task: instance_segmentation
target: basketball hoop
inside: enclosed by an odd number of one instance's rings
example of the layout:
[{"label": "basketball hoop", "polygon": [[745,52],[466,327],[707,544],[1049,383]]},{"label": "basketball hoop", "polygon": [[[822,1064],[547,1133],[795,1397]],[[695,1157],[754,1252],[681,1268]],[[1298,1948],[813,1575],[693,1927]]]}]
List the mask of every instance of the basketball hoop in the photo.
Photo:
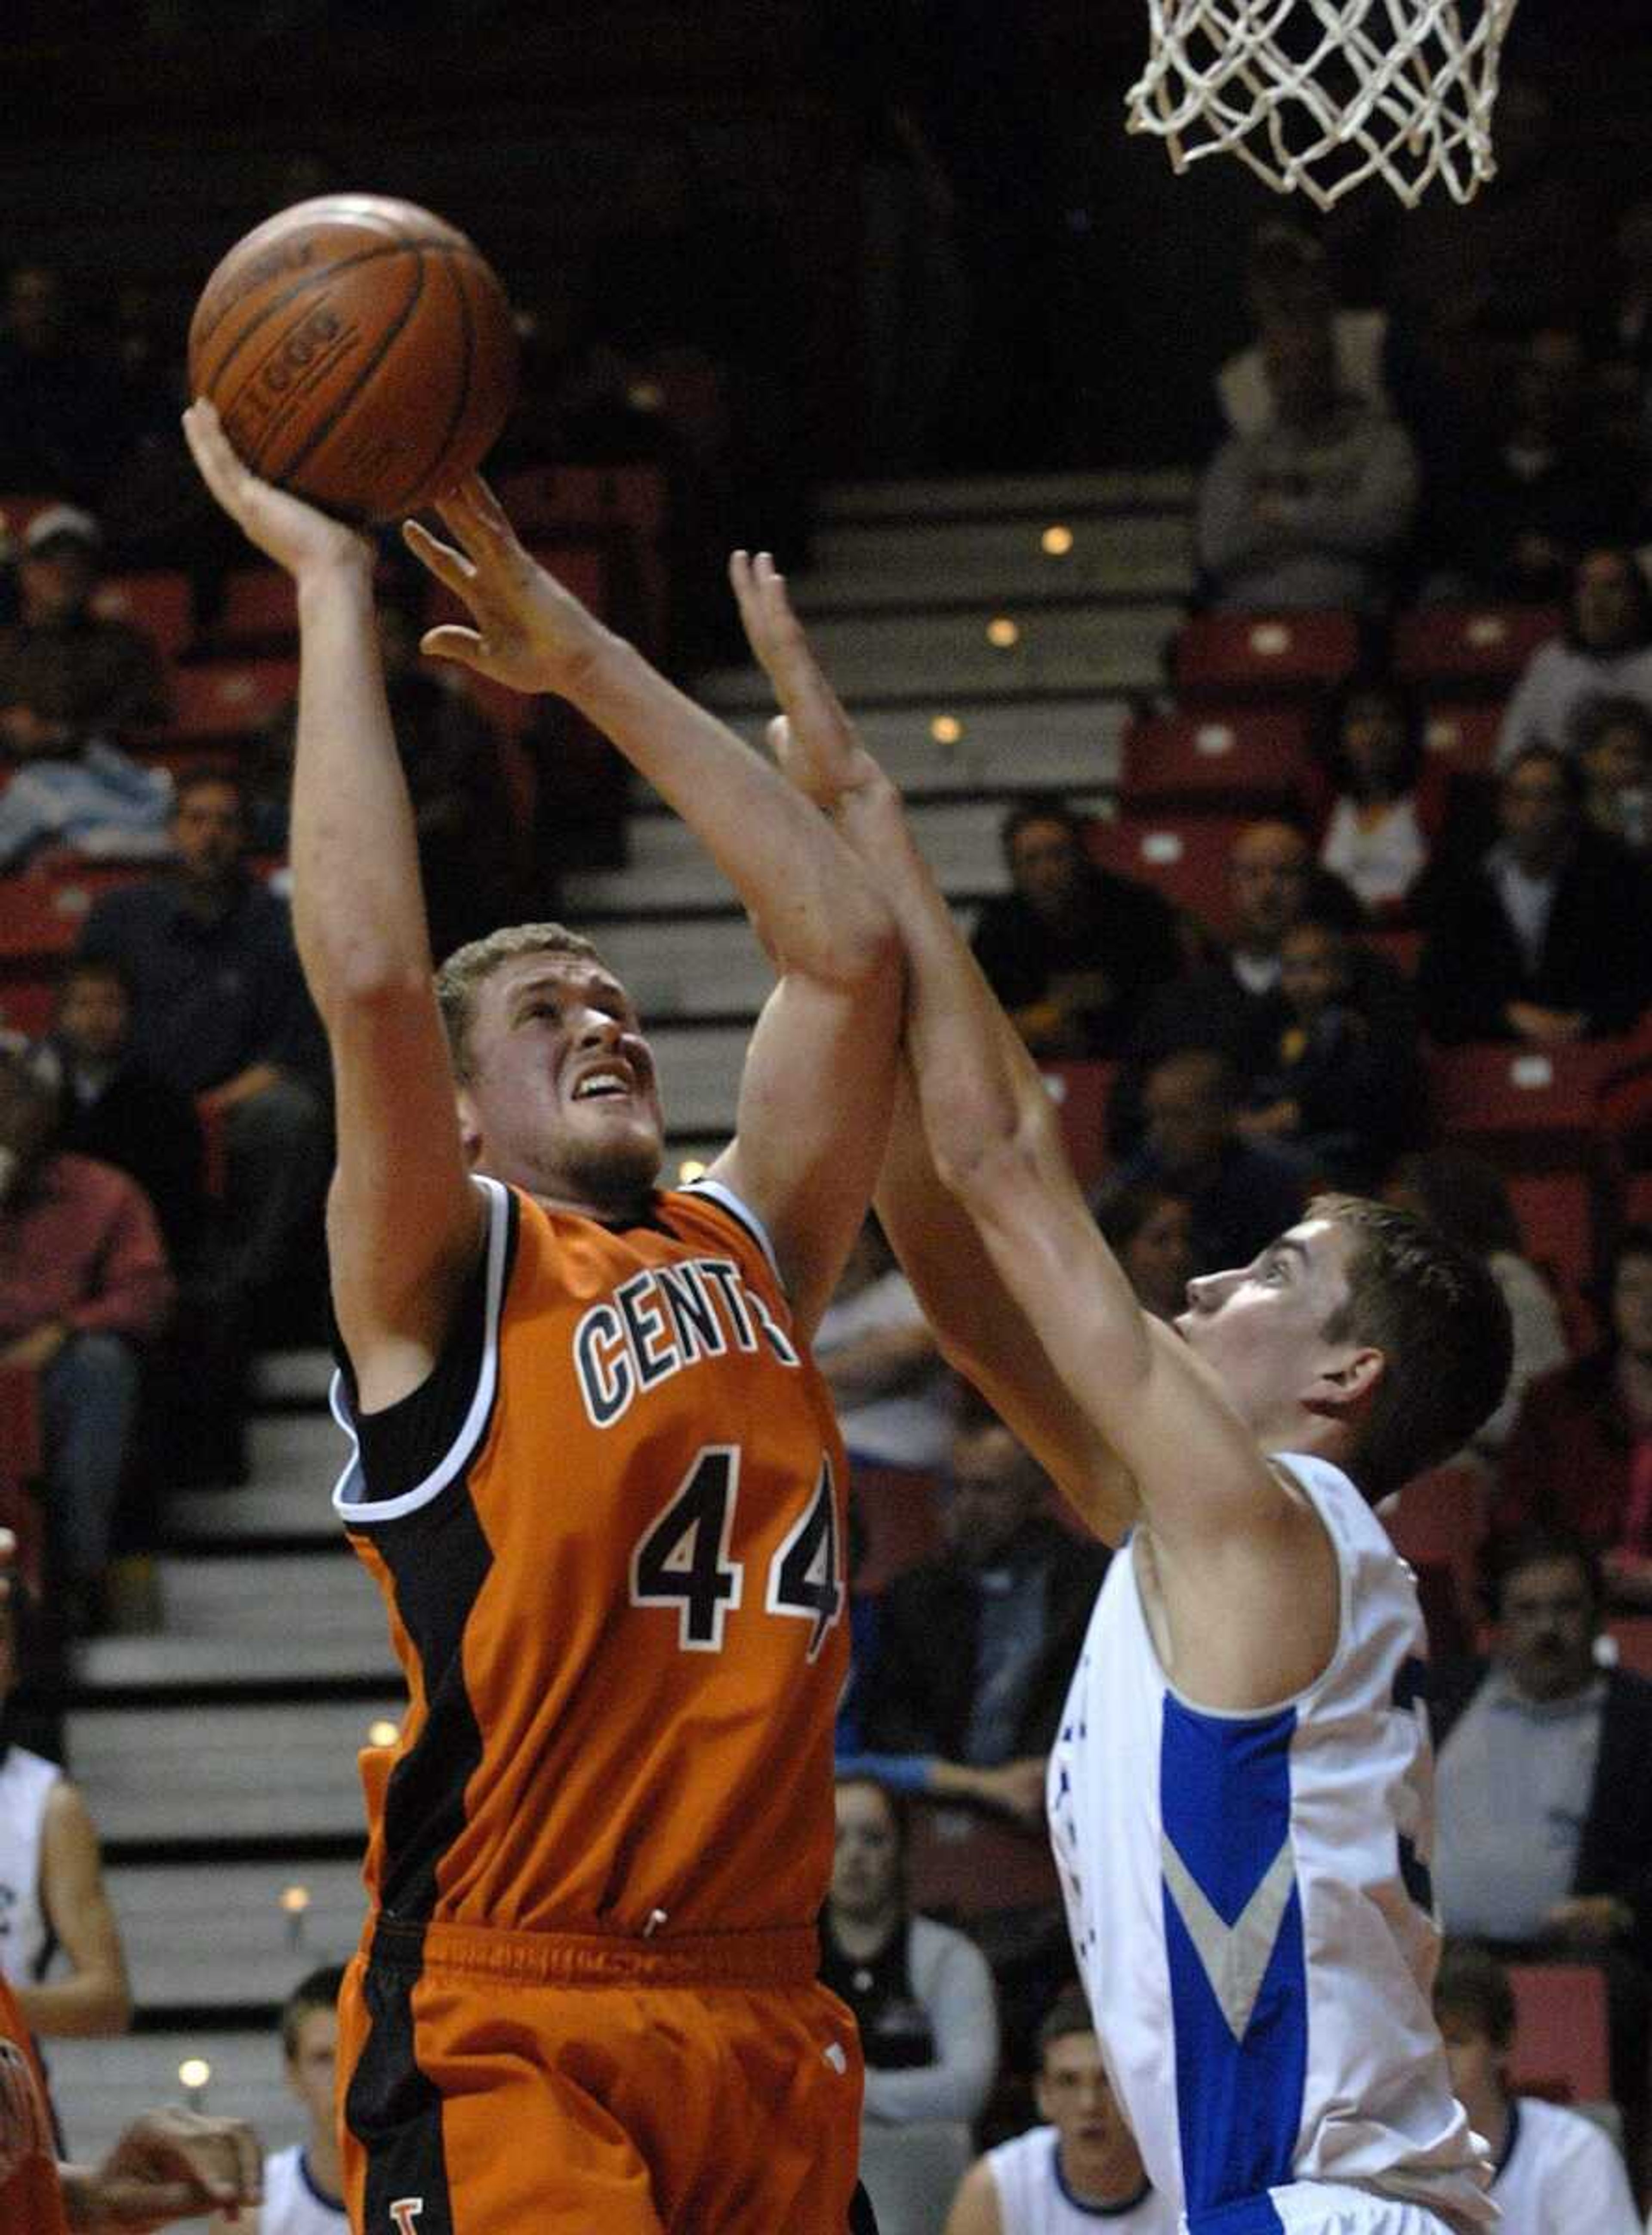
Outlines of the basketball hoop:
[{"label": "basketball hoop", "polygon": [[1490,130],[1502,46],[1517,0],[1149,0],[1150,50],[1147,68],[1127,97],[1129,130],[1164,138],[1177,172],[1209,154],[1233,153],[1279,193],[1301,192],[1326,210],[1368,178],[1381,177],[1409,207],[1438,176],[1457,202],[1465,203],[1495,171]]}]

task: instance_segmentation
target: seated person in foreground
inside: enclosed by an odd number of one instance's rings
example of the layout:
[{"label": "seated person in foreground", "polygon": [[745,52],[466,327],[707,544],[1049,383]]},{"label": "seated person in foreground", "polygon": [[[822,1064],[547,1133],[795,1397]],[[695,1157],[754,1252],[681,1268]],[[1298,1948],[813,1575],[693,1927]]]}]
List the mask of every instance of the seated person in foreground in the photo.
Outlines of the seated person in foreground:
[{"label": "seated person in foreground", "polygon": [[1380,678],[1357,678],[1339,693],[1325,719],[1316,770],[1323,792],[1323,811],[1314,818],[1320,831],[1319,863],[1352,889],[1371,918],[1380,921],[1404,916],[1410,891],[1427,866],[1439,835],[1443,804],[1437,788],[1429,785],[1419,711],[1399,685]]},{"label": "seated person in foreground", "polygon": [[837,1832],[830,1892],[821,1920],[822,1979],[855,2013],[865,2055],[864,2120],[891,2124],[925,2120],[972,2122],[984,2107],[998,2073],[999,2033],[993,1985],[986,1958],[964,1932],[910,1911],[906,1895],[907,1821],[899,1799],[869,1779],[839,1778],[836,1789]]},{"label": "seated person in foreground", "polygon": [[1042,2124],[987,2153],[967,2174],[946,2222],[945,2235],[1093,2235],[1101,2223],[1118,2235],[1174,2235],[1181,2222],[1174,2203],[1151,2188],[1135,2142],[1107,2080],[1083,1989],[1075,1985],[1065,1989],[1037,2029],[1035,2100]]},{"label": "seated person in foreground", "polygon": [[1427,934],[1418,971],[1418,1000],[1426,1029],[1439,1044],[1511,1040],[1539,1047],[1631,1031],[1652,994],[1652,878],[1646,863],[1590,827],[1583,818],[1581,775],[1576,764],[1555,747],[1532,744],[1505,766],[1498,783],[1497,841],[1479,860],[1430,876],[1416,900]]},{"label": "seated person in foreground", "polygon": [[1444,2037],[1454,2091],[1494,2158],[1493,2192],[1504,2235],[1642,2235],[1642,2220],[1636,2209],[1622,2157],[1607,2133],[1589,2117],[1538,2098],[1513,2094],[1505,2067],[1514,2041],[1516,2006],[1506,1969],[1491,1951],[1472,1942],[1447,1943],[1434,1985],[1434,2009]]},{"label": "seated person in foreground", "polygon": [[1175,911],[1150,888],[1100,868],[1085,849],[1083,819],[1059,798],[1042,796],[1017,803],[1005,817],[1000,836],[1013,889],[984,903],[971,942],[984,973],[1033,1054],[1046,1059],[1109,1057],[1122,1052],[1146,993],[1176,976],[1184,959]]},{"label": "seated person in foreground", "polygon": [[1577,1541],[1535,1533],[1501,1548],[1491,1577],[1498,1640],[1492,1657],[1445,1664],[1432,1671],[1431,1704],[1438,1751],[1438,1820],[1432,1883],[1446,1932],[1485,1941],[1511,1957],[1595,1963],[1605,1977],[1611,2026],[1612,2087],[1636,2146],[1646,2108],[1652,1917],[1652,1682],[1620,1668],[1601,1668],[1594,1655],[1603,1601],[1599,1565]]}]

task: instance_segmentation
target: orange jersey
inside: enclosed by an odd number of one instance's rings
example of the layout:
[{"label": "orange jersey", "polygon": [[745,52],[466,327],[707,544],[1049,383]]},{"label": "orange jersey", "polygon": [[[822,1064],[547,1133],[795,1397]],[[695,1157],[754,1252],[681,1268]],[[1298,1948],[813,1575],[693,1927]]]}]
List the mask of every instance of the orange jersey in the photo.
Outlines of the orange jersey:
[{"label": "orange jersey", "polygon": [[0,1976],[0,2235],[66,2235],[67,2225],[44,2087],[26,2025],[10,1988]]},{"label": "orange jersey", "polygon": [[672,1935],[811,1925],[827,1888],[833,1845],[832,1723],[848,1654],[842,1559],[846,1468],[827,1388],[791,1333],[790,1312],[760,1228],[724,1190],[661,1193],[646,1222],[616,1229],[488,1181],[488,1247],[435,1374],[412,1398],[366,1419],[335,1500],[359,1552],[381,1584],[410,1701],[397,1744],[364,1752],[370,1887],[387,1917],[539,1932]]}]

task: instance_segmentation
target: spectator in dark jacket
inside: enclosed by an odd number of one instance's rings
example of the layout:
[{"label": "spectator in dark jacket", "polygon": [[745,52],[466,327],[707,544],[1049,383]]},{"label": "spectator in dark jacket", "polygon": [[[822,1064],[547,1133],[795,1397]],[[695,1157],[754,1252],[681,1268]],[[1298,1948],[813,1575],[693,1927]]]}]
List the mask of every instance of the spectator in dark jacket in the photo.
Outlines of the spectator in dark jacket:
[{"label": "spectator in dark jacket", "polygon": [[1631,1030],[1652,993],[1652,878],[1643,862],[1585,823],[1580,771],[1564,753],[1548,746],[1531,746],[1518,755],[1501,777],[1498,804],[1498,839],[1478,862],[1432,876],[1417,904],[1427,934],[1418,972],[1418,999],[1426,1030],[1442,1044],[1502,1040],[1542,1046]]},{"label": "spectator in dark jacket", "polygon": [[1079,1541],[1039,1510],[1050,1491],[1046,1477],[1006,1428],[991,1422],[961,1429],[954,1445],[943,1510],[947,1543],[944,1554],[899,1575],[883,1595],[874,1662],[866,1673],[862,1727],[866,1746],[885,1753],[930,1754],[987,1767],[1048,1753],[1108,1556],[1100,1546]]},{"label": "spectator in dark jacket", "polygon": [[1183,954],[1172,908],[1149,888],[1103,869],[1086,852],[1083,819],[1061,800],[1043,796],[1019,803],[1005,819],[1000,836],[1013,889],[985,902],[971,944],[986,976],[1033,1054],[1048,1059],[1105,1057],[1120,1053],[1147,992],[1177,975]]}]

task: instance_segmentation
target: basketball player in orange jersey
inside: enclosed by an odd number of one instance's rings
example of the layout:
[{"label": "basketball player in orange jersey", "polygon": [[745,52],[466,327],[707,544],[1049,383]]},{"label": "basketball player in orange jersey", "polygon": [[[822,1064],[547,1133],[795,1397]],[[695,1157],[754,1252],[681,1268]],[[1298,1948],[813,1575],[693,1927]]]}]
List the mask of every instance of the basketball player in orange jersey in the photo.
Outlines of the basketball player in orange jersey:
[{"label": "basketball player in orange jersey", "polygon": [[[520,927],[459,951],[433,984],[411,823],[377,668],[369,546],[348,529],[250,475],[200,403],[185,422],[201,471],[226,509],[297,580],[302,659],[291,844],[296,939],[332,1048],[340,1144],[328,1216],[332,1296],[344,1358],[336,1408],[356,1443],[335,1502],[384,1594],[411,1698],[397,1743],[364,1754],[373,1916],[341,1998],[340,2068],[346,2204],[364,2235],[842,2235],[854,2199],[861,2067],[848,2013],[816,1983],[815,1928],[833,1852],[831,1717],[845,1668],[843,1461],[828,1396],[806,1347],[862,1221],[886,1141],[903,984],[891,919],[841,840],[773,767],[675,691],[528,560],[486,487],[473,479],[441,507],[452,544],[410,527],[413,551],[469,605],[475,627],[436,630],[426,646],[523,691],[558,691],[602,730],[698,833],[752,913],[779,974],[745,1059],[735,1140],[692,1190],[660,1191],[662,1123],[652,1058],[628,997],[587,942],[555,927]],[[757,641],[781,588],[770,564],[735,559],[733,582]]]}]

